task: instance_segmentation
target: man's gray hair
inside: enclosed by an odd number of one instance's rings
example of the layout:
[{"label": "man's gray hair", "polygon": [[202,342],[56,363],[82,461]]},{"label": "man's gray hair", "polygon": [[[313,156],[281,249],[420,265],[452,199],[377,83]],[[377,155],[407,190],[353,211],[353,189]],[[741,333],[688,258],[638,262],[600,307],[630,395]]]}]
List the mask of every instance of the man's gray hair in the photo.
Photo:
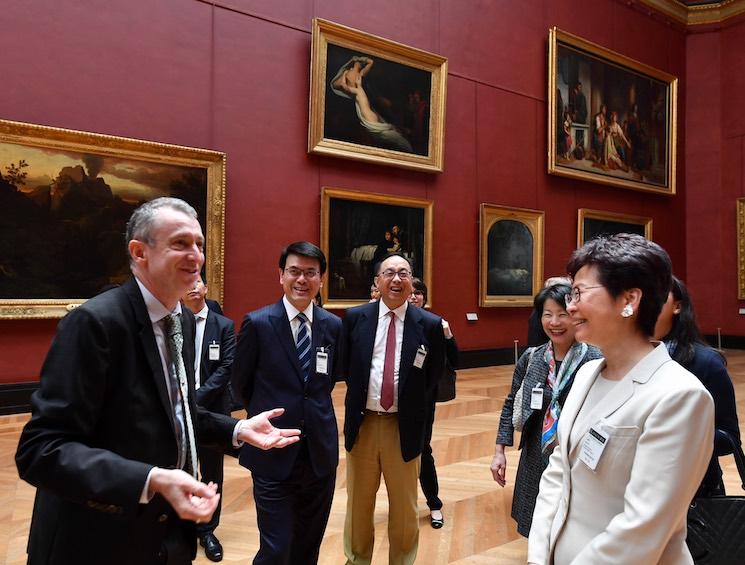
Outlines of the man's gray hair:
[{"label": "man's gray hair", "polygon": [[153,243],[151,235],[157,211],[163,208],[169,208],[182,213],[197,220],[198,218],[197,213],[191,205],[181,199],[170,197],[161,197],[144,203],[135,210],[129,220],[126,227],[125,243],[128,247],[130,241],[135,240],[141,241],[150,245]]}]

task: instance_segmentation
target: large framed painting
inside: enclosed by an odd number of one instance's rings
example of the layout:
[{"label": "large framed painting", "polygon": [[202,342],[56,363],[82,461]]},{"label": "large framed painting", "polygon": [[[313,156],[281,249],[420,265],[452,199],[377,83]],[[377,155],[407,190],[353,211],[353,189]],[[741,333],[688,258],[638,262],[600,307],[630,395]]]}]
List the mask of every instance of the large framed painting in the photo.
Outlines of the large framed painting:
[{"label": "large framed painting", "polygon": [[447,58],[391,41],[331,22],[317,18],[313,19],[308,151],[313,153],[432,172],[441,172],[443,168],[443,146],[447,69]]},{"label": "large framed painting", "polygon": [[414,276],[421,278],[429,288],[429,303],[433,303],[432,280],[432,234],[433,202],[429,200],[325,187],[322,189],[321,224],[321,247],[328,259],[327,279],[322,289],[323,306],[330,309],[342,309],[366,303],[370,300],[370,287],[373,282],[375,265],[390,252],[401,252],[412,265]]},{"label": "large framed painting", "polygon": [[581,208],[578,212],[577,246],[581,247],[585,242],[600,236],[608,236],[623,233],[630,233],[640,235],[650,240],[652,239],[652,228],[653,222],[652,218],[619,213]]},{"label": "large framed painting", "polygon": [[531,306],[535,295],[541,289],[543,278],[544,244],[544,212],[529,209],[505,207],[482,203],[480,207],[480,282],[479,303],[481,307]]},{"label": "large framed painting", "polygon": [[739,198],[737,201],[737,221],[736,225],[737,233],[737,261],[738,283],[738,300],[745,300],[745,198]]},{"label": "large framed painting", "polygon": [[548,173],[557,175],[631,189],[669,195],[676,193],[677,78],[671,75],[556,28],[551,28],[549,38]]},{"label": "large framed painting", "polygon": [[0,120],[0,318],[58,318],[105,288],[122,283],[130,274],[124,238],[126,222],[135,208],[144,202],[162,196],[178,197],[190,203],[197,210],[206,240],[206,280],[211,297],[221,300],[223,285],[223,253],[225,198],[225,153],[11,121]]}]

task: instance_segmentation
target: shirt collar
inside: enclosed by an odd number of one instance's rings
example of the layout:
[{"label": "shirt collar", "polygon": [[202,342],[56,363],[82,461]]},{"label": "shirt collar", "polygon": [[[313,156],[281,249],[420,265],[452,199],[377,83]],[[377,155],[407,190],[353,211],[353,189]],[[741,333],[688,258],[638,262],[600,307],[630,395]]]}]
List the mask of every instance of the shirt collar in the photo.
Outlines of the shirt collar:
[{"label": "shirt collar", "polygon": [[[290,321],[296,318],[296,317],[300,311],[293,305],[289,301],[285,295],[283,295],[283,302],[288,318]],[[312,325],[313,319],[313,301],[311,301],[308,306],[303,312],[309,321]]]},{"label": "shirt collar", "polygon": [[147,288],[136,276],[135,280],[140,288],[148,313],[151,323],[157,323],[165,317],[171,314],[181,314],[181,305],[178,301],[173,311],[168,310]]},{"label": "shirt collar", "polygon": [[208,306],[205,303],[205,305],[200,311],[195,314],[195,317],[199,319],[206,320],[208,316],[209,310]]},{"label": "shirt collar", "polygon": [[392,310],[385,304],[383,300],[379,300],[379,319],[385,316],[391,311],[395,312],[396,317],[403,321],[405,317],[408,306],[408,300],[398,307]]}]

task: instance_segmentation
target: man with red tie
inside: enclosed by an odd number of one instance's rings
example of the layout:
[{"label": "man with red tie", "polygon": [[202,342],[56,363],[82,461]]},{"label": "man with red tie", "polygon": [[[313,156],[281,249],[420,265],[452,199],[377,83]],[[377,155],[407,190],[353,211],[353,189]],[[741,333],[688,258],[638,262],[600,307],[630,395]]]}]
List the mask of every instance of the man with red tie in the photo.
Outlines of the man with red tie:
[{"label": "man with red tie", "polygon": [[343,321],[343,361],[340,372],[347,382],[345,425],[345,447],[347,451],[347,507],[344,536],[344,546],[347,563],[370,564],[373,552],[375,499],[382,475],[386,483],[389,501],[389,565],[414,564],[418,545],[417,487],[426,425],[431,398],[444,363],[444,336],[440,318],[422,309],[409,307],[408,298],[412,291],[412,272],[410,262],[402,255],[394,252],[381,261],[378,277],[380,300],[348,310]]}]

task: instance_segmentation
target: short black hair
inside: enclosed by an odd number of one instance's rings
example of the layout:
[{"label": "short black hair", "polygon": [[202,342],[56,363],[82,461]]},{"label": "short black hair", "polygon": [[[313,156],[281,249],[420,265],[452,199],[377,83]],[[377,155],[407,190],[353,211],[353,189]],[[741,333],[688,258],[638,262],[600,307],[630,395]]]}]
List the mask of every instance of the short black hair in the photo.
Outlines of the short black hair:
[{"label": "short black hair", "polygon": [[390,258],[395,257],[399,257],[403,259],[407,262],[409,266],[409,270],[413,272],[413,268],[411,263],[409,259],[400,252],[392,252],[385,255],[381,260],[378,267],[378,274],[383,263]]},{"label": "short black hair", "polygon": [[426,285],[423,280],[417,277],[412,277],[412,285],[413,289],[422,293],[423,297],[423,305],[426,305],[428,298],[428,290]]},{"label": "short black hair", "polygon": [[284,271],[288,255],[292,254],[318,260],[321,275],[325,274],[327,266],[326,257],[320,248],[313,244],[307,241],[299,241],[290,244],[282,250],[279,260],[279,267]]},{"label": "short black hair", "polygon": [[661,246],[636,234],[622,233],[610,236],[601,236],[588,241],[580,248],[574,251],[567,265],[567,271],[573,279],[577,273],[583,266],[593,266],[597,269],[600,282],[615,299],[625,290],[639,288],[642,294],[637,316],[637,326],[648,336],[653,336],[655,324],[671,288],[672,278],[671,261],[669,255]]},{"label": "short black hair", "polygon": [[534,297],[534,310],[540,319],[542,315],[545,304],[548,299],[552,299],[559,304],[562,308],[566,308],[565,296],[571,292],[571,287],[564,283],[555,283],[544,288]]}]

